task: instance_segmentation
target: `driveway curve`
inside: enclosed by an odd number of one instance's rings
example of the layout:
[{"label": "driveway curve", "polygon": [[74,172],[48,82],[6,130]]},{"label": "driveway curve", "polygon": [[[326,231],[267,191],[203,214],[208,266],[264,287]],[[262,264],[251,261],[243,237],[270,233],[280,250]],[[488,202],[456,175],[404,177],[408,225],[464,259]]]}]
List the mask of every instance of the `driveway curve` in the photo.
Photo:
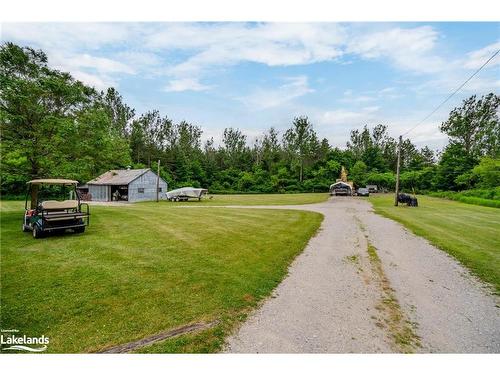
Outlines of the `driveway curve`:
[{"label": "driveway curve", "polygon": [[352,353],[417,352],[478,353],[500,352],[500,299],[453,258],[430,244],[426,240],[411,233],[398,223],[375,214],[366,200],[356,198],[334,197],[326,202],[316,204],[291,206],[244,206],[248,208],[309,210],[322,213],[324,217],[320,230],[309,242],[305,249],[290,266],[288,275],[269,298],[251,315],[227,341],[225,352],[242,353]]}]

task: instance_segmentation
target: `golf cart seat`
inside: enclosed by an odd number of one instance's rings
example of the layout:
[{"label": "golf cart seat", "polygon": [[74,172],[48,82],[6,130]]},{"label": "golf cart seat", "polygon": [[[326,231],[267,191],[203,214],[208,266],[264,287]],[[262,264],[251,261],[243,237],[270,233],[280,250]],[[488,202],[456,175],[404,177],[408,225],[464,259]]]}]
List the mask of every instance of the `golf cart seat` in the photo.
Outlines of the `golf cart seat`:
[{"label": "golf cart seat", "polygon": [[41,203],[41,206],[43,210],[60,210],[77,209],[78,207],[78,201],[76,200],[70,200],[58,201],[52,200],[48,200]]}]

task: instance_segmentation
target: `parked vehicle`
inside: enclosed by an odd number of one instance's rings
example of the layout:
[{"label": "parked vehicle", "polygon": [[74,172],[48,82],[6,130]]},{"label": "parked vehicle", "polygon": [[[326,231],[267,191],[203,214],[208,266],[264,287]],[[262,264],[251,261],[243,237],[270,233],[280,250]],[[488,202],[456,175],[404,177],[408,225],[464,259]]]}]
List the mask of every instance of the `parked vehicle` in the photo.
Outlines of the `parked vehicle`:
[{"label": "parked vehicle", "polygon": [[208,193],[208,189],[188,187],[182,187],[184,188],[175,189],[171,191],[166,193],[168,201],[187,201],[190,199],[196,199],[201,200],[202,197]]},{"label": "parked vehicle", "polygon": [[357,191],[357,195],[360,196],[369,197],[370,193],[369,189],[365,188],[359,188]]},{"label": "parked vehicle", "polygon": [[[73,180],[59,179],[38,179],[27,182],[28,186],[25,203],[25,210],[22,228],[24,232],[32,231],[34,238],[39,238],[48,233],[59,232],[63,232],[69,229],[76,233],[83,233],[89,222],[90,213],[88,204],[80,202],[80,198],[76,190],[78,182]],[[28,207],[28,197],[30,197],[29,208]],[[81,210],[84,206],[85,211]]]},{"label": "parked vehicle", "polygon": [[366,189],[368,189],[369,193],[378,193],[379,189],[378,189],[377,185],[366,185]]}]

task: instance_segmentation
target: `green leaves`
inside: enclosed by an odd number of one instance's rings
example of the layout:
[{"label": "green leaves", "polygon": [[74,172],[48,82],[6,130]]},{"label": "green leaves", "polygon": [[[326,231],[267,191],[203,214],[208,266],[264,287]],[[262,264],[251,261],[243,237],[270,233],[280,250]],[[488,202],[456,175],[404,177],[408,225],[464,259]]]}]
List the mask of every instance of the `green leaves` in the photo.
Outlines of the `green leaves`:
[{"label": "green leaves", "polygon": [[69,74],[49,68],[45,53],[28,48],[22,48],[11,43],[4,43],[0,49],[0,82],[2,86],[0,93],[0,104],[2,139],[2,148],[9,156],[6,163],[2,168],[2,192],[17,193],[24,191],[26,180],[38,177],[64,177],[85,181],[113,166],[120,166],[130,162],[128,143],[113,127],[113,119],[105,109],[106,104],[93,88],[84,85]]},{"label": "green leaves", "polygon": [[461,146],[470,158],[476,159],[482,156],[500,157],[500,125],[498,115],[498,110],[500,103],[500,96],[491,93],[478,99],[475,95],[463,101],[462,106],[452,110],[448,120],[442,123],[440,129],[450,137],[450,142]]}]

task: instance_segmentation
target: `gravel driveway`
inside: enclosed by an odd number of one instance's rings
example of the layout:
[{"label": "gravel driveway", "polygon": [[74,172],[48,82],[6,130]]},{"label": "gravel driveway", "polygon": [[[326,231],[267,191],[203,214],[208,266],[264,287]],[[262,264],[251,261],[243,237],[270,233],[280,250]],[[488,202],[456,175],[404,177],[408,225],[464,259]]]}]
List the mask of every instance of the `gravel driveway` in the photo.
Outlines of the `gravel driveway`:
[{"label": "gravel driveway", "polygon": [[296,206],[266,206],[261,208],[294,209],[317,211],[324,215],[324,220],[318,233],[290,266],[288,276],[256,312],[252,314],[233,336],[227,340],[226,351],[243,353],[324,353],[419,352],[452,352],[465,353],[500,352],[500,300],[455,260],[423,239],[412,234],[399,224],[373,213],[368,202],[359,198],[335,197],[324,203]]}]

